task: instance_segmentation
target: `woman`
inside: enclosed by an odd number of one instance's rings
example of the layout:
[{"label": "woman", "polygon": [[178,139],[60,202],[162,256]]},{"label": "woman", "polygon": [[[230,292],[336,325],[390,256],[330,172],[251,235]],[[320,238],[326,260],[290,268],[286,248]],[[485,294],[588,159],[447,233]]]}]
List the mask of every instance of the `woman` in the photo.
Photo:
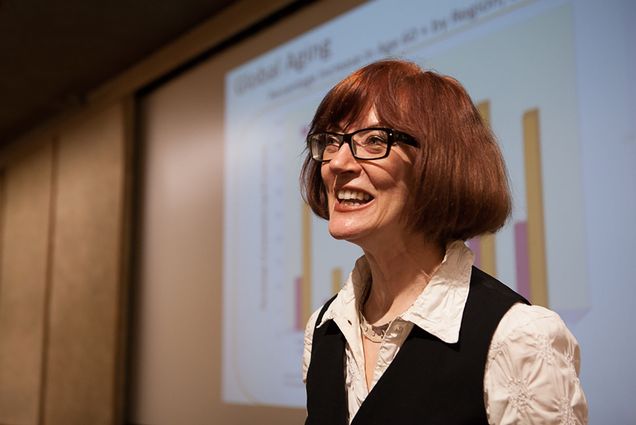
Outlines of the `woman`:
[{"label": "woman", "polygon": [[328,220],[330,235],[359,245],[364,252],[341,291],[311,316],[305,332],[304,375],[307,388],[307,424],[517,424],[521,423],[568,424],[587,423],[587,404],[578,379],[579,345],[555,312],[531,304],[506,286],[472,266],[473,255],[463,242],[481,234],[496,232],[505,222],[511,210],[505,167],[496,142],[461,85],[452,78],[421,70],[416,64],[400,61],[384,61],[365,66],[336,85],[321,102],[313,119],[307,141],[309,150],[301,175],[304,198],[316,214]]}]

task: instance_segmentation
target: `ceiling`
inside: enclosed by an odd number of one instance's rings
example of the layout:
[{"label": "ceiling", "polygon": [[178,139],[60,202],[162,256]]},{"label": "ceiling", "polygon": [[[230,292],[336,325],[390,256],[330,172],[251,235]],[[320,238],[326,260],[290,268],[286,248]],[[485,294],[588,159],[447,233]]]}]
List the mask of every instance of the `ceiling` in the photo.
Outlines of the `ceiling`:
[{"label": "ceiling", "polygon": [[134,0],[130,1],[50,0],[0,0],[0,144],[8,142],[45,118],[56,114],[70,107],[81,104],[85,94],[220,11],[235,1],[231,0]]}]

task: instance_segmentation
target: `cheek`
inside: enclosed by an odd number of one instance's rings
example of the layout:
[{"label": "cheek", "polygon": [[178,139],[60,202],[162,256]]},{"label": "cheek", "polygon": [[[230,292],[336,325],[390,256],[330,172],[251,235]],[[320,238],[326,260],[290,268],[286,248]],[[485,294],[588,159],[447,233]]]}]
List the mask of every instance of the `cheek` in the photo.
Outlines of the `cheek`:
[{"label": "cheek", "polygon": [[409,207],[411,197],[414,195],[413,190],[413,185],[408,181],[408,177],[398,171],[395,175],[377,181],[378,188],[383,195],[378,197],[383,214],[392,217],[399,216],[403,216],[405,212]]}]

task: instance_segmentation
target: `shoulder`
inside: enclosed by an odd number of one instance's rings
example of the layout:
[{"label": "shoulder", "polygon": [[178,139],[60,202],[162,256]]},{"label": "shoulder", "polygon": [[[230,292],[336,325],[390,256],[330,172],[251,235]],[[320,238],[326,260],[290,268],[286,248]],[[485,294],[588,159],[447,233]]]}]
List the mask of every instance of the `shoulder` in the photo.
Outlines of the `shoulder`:
[{"label": "shoulder", "polygon": [[495,424],[512,423],[587,423],[587,403],[578,378],[580,367],[580,349],[577,341],[561,319],[555,312],[542,307],[519,303],[512,306],[502,318],[493,336],[489,350],[484,381],[484,391],[487,410],[490,422]]},{"label": "shoulder", "polygon": [[323,314],[326,307],[330,304],[333,298],[318,309],[314,311],[307,322],[304,333],[304,346],[303,351],[302,372],[303,382],[307,381],[306,380],[307,373],[311,359],[311,355],[314,331],[319,317]]},{"label": "shoulder", "polygon": [[[541,366],[561,367],[572,370],[573,374],[578,375],[580,368],[580,351],[578,342],[557,313],[543,307],[518,303],[512,306],[502,318],[492,338],[489,350],[489,365],[494,368],[500,363],[515,366],[522,369],[538,362]],[[522,370],[511,370],[510,373],[524,371]],[[514,364],[507,362],[513,360]]]},{"label": "shoulder", "polygon": [[522,296],[503,283],[498,280],[494,277],[473,266],[471,273],[470,285],[471,291],[476,295],[481,297],[483,301],[522,303],[529,304],[529,302]]},{"label": "shoulder", "polygon": [[462,320],[462,327],[466,326],[466,332],[476,331],[481,335],[485,336],[483,343],[483,348],[481,352],[485,353],[490,343],[495,332],[502,320],[515,305],[520,303],[527,304],[527,300],[500,281],[475,267],[472,267],[470,279],[470,287],[468,296],[464,310],[464,317]]},{"label": "shoulder", "polygon": [[548,338],[564,343],[570,348],[578,347],[576,340],[558,314],[551,310],[540,306],[517,303],[511,307],[508,311],[502,318],[493,337],[492,344],[501,343],[508,341],[520,344],[527,344],[533,341]]}]

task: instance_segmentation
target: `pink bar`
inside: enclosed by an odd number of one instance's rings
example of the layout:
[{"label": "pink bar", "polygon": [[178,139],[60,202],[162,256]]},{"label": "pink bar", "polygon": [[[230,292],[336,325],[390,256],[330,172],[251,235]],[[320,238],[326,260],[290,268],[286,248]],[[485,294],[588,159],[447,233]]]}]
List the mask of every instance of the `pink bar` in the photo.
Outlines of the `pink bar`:
[{"label": "pink bar", "polygon": [[528,240],[527,233],[527,221],[516,222],[514,226],[515,243],[517,292],[518,292],[528,300],[531,300],[531,294],[529,278]]},{"label": "pink bar", "polygon": [[473,251],[474,255],[474,266],[479,268],[481,265],[481,246],[479,237],[474,238],[467,241],[468,243],[469,248]]},{"label": "pink bar", "polygon": [[295,314],[295,329],[300,331],[304,330],[303,317],[302,302],[303,298],[302,289],[303,291],[302,282],[302,277],[297,277],[295,280],[295,299],[296,303]]}]

